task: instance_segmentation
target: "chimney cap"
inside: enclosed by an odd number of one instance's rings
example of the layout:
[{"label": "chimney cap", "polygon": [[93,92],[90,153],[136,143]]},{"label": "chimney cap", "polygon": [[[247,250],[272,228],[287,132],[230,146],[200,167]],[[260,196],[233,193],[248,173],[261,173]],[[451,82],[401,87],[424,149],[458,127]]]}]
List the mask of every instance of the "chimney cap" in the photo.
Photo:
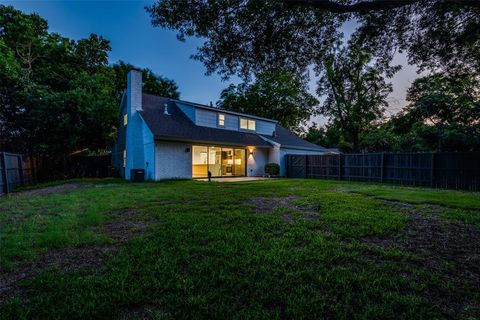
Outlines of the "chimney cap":
[{"label": "chimney cap", "polygon": [[132,71],[143,72],[141,68],[135,67],[131,67],[129,70],[130,73]]}]

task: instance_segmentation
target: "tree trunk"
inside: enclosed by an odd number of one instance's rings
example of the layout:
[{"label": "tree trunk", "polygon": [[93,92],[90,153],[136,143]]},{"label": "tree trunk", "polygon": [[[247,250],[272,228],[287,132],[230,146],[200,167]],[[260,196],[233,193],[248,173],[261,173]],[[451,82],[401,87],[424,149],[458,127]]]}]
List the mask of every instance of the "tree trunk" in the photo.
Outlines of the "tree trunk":
[{"label": "tree trunk", "polygon": [[360,147],[359,136],[358,132],[354,132],[356,133],[352,133],[352,152],[357,153],[361,152],[360,151]]}]

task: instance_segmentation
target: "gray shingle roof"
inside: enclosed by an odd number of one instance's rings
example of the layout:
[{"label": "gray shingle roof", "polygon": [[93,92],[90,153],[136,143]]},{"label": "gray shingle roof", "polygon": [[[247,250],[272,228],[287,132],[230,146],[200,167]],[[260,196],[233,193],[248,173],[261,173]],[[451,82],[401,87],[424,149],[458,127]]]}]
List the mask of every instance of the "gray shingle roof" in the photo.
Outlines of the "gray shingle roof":
[{"label": "gray shingle roof", "polygon": [[[281,144],[282,147],[316,151],[327,151],[326,148],[308,142],[298,137],[286,129],[276,123],[276,135],[274,136],[255,134],[208,127],[200,126],[195,125],[178,107],[172,99],[146,94],[142,94],[142,106],[143,110],[139,112],[147,125],[155,136],[162,139],[217,144],[264,147],[273,147],[266,139]],[[164,115],[164,107],[167,103],[169,115]]]},{"label": "gray shingle roof", "polygon": [[[266,141],[256,134],[246,133],[221,129],[199,126],[195,125],[176,105],[175,102],[167,98],[146,94],[142,94],[142,106],[143,110],[139,112],[149,128],[156,137],[170,140],[187,141],[201,143],[223,144],[244,146],[271,147],[271,144]],[[170,115],[164,115],[164,105],[167,104]]]},{"label": "gray shingle roof", "polygon": [[324,147],[314,144],[300,138],[288,130],[277,124],[276,127],[275,136],[271,136],[263,135],[266,139],[279,143],[281,147],[288,148],[295,148],[316,151],[328,151]]}]

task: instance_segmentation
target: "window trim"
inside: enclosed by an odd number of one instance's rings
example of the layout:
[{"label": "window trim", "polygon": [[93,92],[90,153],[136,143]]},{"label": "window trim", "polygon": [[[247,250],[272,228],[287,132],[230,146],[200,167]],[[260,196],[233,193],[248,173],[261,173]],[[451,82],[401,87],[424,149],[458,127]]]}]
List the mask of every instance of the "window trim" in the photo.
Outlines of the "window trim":
[{"label": "window trim", "polygon": [[[218,113],[217,116],[217,126],[219,127],[223,127],[221,128],[225,127],[225,122],[226,118],[225,114],[221,113]],[[223,119],[220,118],[223,117]],[[223,123],[223,124],[221,123],[222,121]]]},{"label": "window trim", "polygon": [[126,127],[128,123],[128,115],[126,112],[123,117],[123,123],[124,127]]},{"label": "window trim", "polygon": [[[240,130],[256,131],[256,120],[248,118],[239,117],[239,126]],[[246,121],[246,128],[242,128],[242,120]],[[251,125],[252,123],[253,125],[253,126]]]}]

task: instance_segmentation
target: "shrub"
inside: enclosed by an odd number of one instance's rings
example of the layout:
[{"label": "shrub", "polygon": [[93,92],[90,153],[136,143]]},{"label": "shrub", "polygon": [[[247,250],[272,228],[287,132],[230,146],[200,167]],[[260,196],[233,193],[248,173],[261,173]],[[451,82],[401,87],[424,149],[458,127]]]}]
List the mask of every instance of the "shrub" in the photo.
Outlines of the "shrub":
[{"label": "shrub", "polygon": [[269,174],[270,175],[278,175],[280,171],[280,166],[276,163],[267,163],[265,166],[265,173]]}]

